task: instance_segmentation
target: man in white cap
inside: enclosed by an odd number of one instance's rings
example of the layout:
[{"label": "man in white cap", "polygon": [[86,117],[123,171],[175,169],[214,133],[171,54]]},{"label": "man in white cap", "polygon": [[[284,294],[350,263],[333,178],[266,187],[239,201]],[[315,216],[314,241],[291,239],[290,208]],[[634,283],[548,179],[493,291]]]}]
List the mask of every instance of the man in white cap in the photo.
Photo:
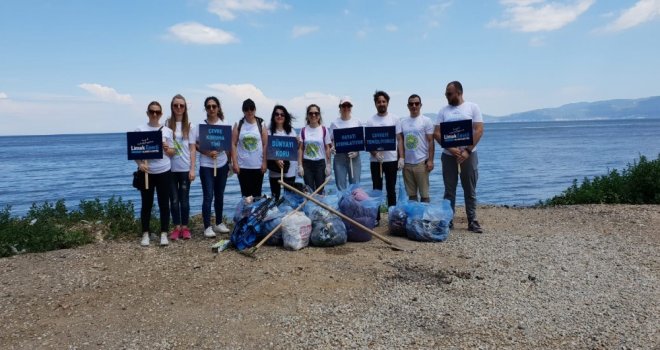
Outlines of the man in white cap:
[{"label": "man in white cap", "polygon": [[[359,152],[349,152],[347,153],[337,153],[334,157],[333,167],[335,175],[336,186],[339,191],[343,190],[347,188],[347,179],[350,184],[360,183],[361,171],[361,161]],[[353,104],[350,97],[346,96],[340,99],[339,108],[340,116],[330,124],[330,135],[333,136],[333,131],[337,129],[360,127],[359,121],[353,119],[351,113]],[[333,140],[333,149],[334,147],[334,138]]]}]

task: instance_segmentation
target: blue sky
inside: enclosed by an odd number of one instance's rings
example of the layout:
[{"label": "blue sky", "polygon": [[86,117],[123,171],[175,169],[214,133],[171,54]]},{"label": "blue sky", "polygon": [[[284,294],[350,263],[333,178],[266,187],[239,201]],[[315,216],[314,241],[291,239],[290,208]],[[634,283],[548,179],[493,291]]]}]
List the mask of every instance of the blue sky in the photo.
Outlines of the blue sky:
[{"label": "blue sky", "polygon": [[446,102],[442,94],[447,81],[460,80],[465,88],[465,99],[478,103],[485,114],[500,115],[582,101],[645,97],[660,94],[660,39],[660,0],[515,0],[393,1],[181,0],[177,1],[143,0],[126,1],[52,0],[1,0],[0,13],[0,135],[117,132],[129,130],[147,120],[144,111],[148,102],[155,99],[166,105],[177,92],[187,97],[191,118],[196,123],[204,118],[203,99],[211,94],[220,98],[228,120],[235,121],[241,117],[240,104],[248,96],[256,101],[258,115],[267,117],[275,103],[285,104],[301,123],[307,104],[320,104],[326,124],[337,117],[339,97],[349,94],[354,102],[354,117],[364,120],[375,113],[372,95],[379,88],[391,94],[390,112],[405,116],[407,96],[415,92],[422,97],[424,113],[436,113]]}]

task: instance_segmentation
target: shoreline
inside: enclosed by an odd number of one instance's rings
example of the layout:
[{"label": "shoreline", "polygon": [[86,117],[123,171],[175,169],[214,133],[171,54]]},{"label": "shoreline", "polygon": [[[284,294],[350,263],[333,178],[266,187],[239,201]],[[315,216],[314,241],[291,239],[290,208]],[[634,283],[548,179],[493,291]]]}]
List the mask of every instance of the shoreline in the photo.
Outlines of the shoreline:
[{"label": "shoreline", "polygon": [[211,254],[212,241],[196,238],[185,242],[174,242],[168,247],[139,248],[138,240],[96,243],[78,248],[0,258],[0,347],[9,349],[36,348],[146,348],[168,349],[255,348],[292,349],[315,348],[515,348],[651,348],[660,343],[660,272],[660,205],[583,205],[539,208],[512,208],[480,206],[478,213],[486,234],[469,233],[460,210],[448,240],[442,243],[420,243],[393,236],[387,237],[415,250],[397,253],[378,240],[329,248],[307,248],[294,252],[264,245],[253,260],[233,251]]}]

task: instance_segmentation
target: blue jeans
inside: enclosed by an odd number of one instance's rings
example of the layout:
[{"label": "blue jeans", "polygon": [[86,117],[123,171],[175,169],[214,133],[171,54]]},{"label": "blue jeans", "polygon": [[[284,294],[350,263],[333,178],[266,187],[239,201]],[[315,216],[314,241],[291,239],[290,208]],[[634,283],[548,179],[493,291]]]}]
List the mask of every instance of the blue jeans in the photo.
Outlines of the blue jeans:
[{"label": "blue jeans", "polygon": [[[348,153],[337,153],[334,158],[333,168],[336,182],[337,190],[341,191],[347,188],[347,177],[348,179],[348,183],[353,184],[360,184],[361,172],[361,162],[359,152],[358,156],[352,159],[348,157]],[[353,175],[351,175],[351,166],[353,170]]]},{"label": "blue jeans", "polygon": [[187,226],[189,222],[189,213],[190,209],[189,202],[189,195],[190,187],[189,172],[172,172],[171,175],[170,202],[170,206],[173,224],[176,226],[181,225]]},{"label": "blue jeans", "polygon": [[224,193],[229,169],[227,163],[224,166],[217,168],[217,176],[213,177],[213,168],[207,167],[200,167],[199,173],[202,186],[203,201],[202,208],[202,212],[204,228],[211,226],[211,204],[213,201],[215,212],[215,221],[216,225],[222,222],[223,215]]}]

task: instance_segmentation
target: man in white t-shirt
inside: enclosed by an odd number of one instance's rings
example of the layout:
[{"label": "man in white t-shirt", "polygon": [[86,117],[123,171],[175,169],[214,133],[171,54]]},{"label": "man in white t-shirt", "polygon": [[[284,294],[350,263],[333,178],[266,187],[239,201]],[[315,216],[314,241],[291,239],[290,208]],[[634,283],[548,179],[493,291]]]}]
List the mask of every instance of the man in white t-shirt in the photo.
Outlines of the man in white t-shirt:
[{"label": "man in white t-shirt", "polygon": [[395,126],[395,131],[397,142],[396,150],[390,151],[372,151],[370,159],[370,170],[372,177],[373,189],[383,190],[383,176],[385,180],[388,204],[388,207],[396,205],[396,179],[398,170],[403,169],[404,161],[401,132],[401,125],[398,117],[392,113],[388,113],[388,108],[390,97],[385,91],[377,91],[374,95],[374,102],[378,113],[374,115],[368,120],[366,126]]},{"label": "man in white t-shirt", "polygon": [[[441,157],[444,186],[444,199],[449,199],[453,210],[455,206],[457,179],[460,175],[463,190],[468,224],[468,230],[477,233],[483,232],[476,215],[476,188],[478,177],[478,165],[477,146],[483,134],[483,118],[479,107],[471,102],[464,101],[462,84],[456,80],[447,84],[445,95],[449,104],[441,109],[438,115],[434,135],[435,140],[440,144],[442,132],[442,123],[463,120],[472,120],[473,130],[473,144],[468,146],[445,148]],[[452,222],[449,227],[454,227]]]},{"label": "man in white t-shirt", "polygon": [[435,148],[433,139],[434,129],[433,123],[431,119],[421,114],[421,97],[413,93],[408,99],[407,105],[411,116],[401,119],[401,125],[405,164],[403,170],[403,177],[406,190],[409,200],[418,201],[418,196],[422,202],[430,202],[429,187],[429,175],[434,167],[434,152]]}]

